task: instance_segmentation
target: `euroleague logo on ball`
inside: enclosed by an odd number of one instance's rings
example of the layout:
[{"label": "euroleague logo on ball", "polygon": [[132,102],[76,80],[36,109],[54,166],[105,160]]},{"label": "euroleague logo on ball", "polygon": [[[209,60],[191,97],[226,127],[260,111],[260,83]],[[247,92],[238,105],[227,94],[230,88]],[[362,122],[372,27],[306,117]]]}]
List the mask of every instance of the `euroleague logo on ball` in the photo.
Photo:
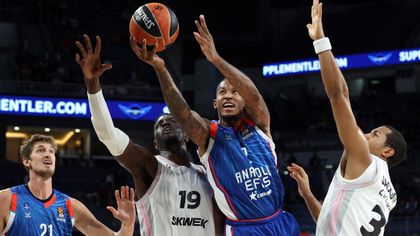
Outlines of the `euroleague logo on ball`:
[{"label": "euroleague logo on ball", "polygon": [[135,38],[139,43],[146,39],[146,46],[147,50],[152,50],[157,43],[156,53],[164,50],[176,40],[179,32],[179,25],[177,17],[169,7],[160,3],[148,3],[141,6],[133,13],[129,26],[130,35]]}]

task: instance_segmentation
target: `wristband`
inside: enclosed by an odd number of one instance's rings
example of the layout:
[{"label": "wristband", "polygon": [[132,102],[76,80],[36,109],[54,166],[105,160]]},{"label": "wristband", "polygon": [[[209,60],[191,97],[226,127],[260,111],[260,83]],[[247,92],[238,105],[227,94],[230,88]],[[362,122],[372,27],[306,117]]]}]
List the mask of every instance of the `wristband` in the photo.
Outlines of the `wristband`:
[{"label": "wristband", "polygon": [[328,50],[331,50],[332,48],[330,41],[328,37],[323,37],[323,38],[313,41],[313,44],[316,55],[317,54],[321,53]]}]

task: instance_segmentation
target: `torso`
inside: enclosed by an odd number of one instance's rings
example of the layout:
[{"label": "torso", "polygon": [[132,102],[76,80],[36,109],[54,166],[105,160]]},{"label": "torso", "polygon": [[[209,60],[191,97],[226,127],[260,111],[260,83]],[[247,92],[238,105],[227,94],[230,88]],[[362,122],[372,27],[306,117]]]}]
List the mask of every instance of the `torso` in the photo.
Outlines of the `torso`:
[{"label": "torso", "polygon": [[208,148],[206,152],[200,159],[206,167],[208,171],[207,176],[215,194],[215,198],[221,211],[229,218],[234,220],[253,219],[263,218],[272,215],[281,208],[284,194],[283,185],[277,170],[275,148],[274,143],[257,127],[250,121],[244,119],[242,125],[236,129],[229,127],[224,127],[213,121],[210,126],[210,138]]},{"label": "torso", "polygon": [[346,180],[340,171],[341,165],[337,170],[330,186],[326,197],[324,200],[317,223],[317,235],[383,235],[385,226],[388,221],[390,211],[396,206],[397,196],[389,175],[388,167],[385,161],[377,157],[372,155],[372,161],[370,165],[360,177],[353,180]]},{"label": "torso", "polygon": [[158,168],[155,179],[146,193],[136,204],[140,225],[141,235],[180,235],[184,236],[213,235],[215,234],[213,215],[212,196],[211,189],[205,177],[205,171],[204,167],[191,164],[191,167],[180,166],[161,156],[156,156],[158,163]]},{"label": "torso", "polygon": [[12,198],[10,212],[5,230],[6,235],[39,235],[43,236],[62,235],[71,235],[74,221],[70,200],[68,196],[54,189],[52,197],[49,201],[44,202],[34,197],[24,185],[20,185],[9,189],[11,190]]}]

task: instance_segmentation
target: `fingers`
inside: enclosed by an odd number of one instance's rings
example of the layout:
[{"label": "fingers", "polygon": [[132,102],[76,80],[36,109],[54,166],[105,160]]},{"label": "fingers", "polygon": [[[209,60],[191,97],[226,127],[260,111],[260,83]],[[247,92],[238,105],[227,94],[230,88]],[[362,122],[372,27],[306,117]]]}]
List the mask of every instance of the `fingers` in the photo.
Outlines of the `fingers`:
[{"label": "fingers", "polygon": [[118,212],[115,208],[111,206],[107,206],[106,209],[108,209],[110,212],[111,210],[111,212],[116,219],[118,215]]},{"label": "fingers", "polygon": [[100,55],[101,51],[101,38],[98,36],[96,36],[96,42],[95,51],[94,53],[98,56]]},{"label": "fingers", "polygon": [[322,9],[323,3],[320,3],[318,8],[318,12],[320,19],[322,16]]},{"label": "fingers", "polygon": [[81,53],[83,58],[86,58],[87,54],[87,53],[83,45],[78,41],[76,41],[76,45],[79,49],[80,53]]},{"label": "fingers", "polygon": [[200,15],[199,17],[201,24],[201,25],[203,28],[205,32],[209,32],[208,29],[208,27],[207,27],[204,15]]},{"label": "fingers", "polygon": [[75,58],[75,59],[78,64],[80,64],[80,56],[77,52]]},{"label": "fingers", "polygon": [[196,20],[194,21],[196,22],[194,22],[198,30],[200,35],[204,35],[204,33],[205,33],[201,24]]},{"label": "fingers", "polygon": [[203,39],[199,33],[195,32],[193,32],[195,38],[198,43],[201,44],[203,43]]},{"label": "fingers", "polygon": [[134,201],[135,196],[135,192],[133,188],[130,188],[130,201]]},{"label": "fingers", "polygon": [[86,42],[86,49],[87,53],[92,53],[92,46],[89,36],[86,34],[83,35],[83,36]]},{"label": "fingers", "polygon": [[119,202],[121,199],[120,195],[119,190],[115,190],[115,193],[114,191],[116,201]]}]

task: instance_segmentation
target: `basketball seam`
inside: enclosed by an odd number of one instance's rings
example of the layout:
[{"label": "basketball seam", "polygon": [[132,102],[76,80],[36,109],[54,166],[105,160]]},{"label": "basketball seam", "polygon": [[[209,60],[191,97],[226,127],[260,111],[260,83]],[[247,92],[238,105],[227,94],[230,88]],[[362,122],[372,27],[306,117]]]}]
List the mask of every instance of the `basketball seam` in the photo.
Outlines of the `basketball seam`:
[{"label": "basketball seam", "polygon": [[[171,44],[171,37],[170,32],[172,21],[172,17],[170,16],[172,16],[168,8],[166,6],[165,9],[166,10],[169,17],[169,24],[167,28],[168,28],[168,32],[167,33],[169,42],[165,42],[165,49],[167,45],[170,44]],[[164,42],[165,41],[165,37],[163,37]]]},{"label": "basketball seam", "polygon": [[149,5],[146,5],[146,6],[149,10],[155,21],[156,23],[157,21],[157,25],[159,30],[161,34],[161,38],[162,37],[164,42],[164,46],[163,48],[167,47],[166,46],[166,43],[165,38],[162,33],[162,30],[161,30],[159,22],[153,12],[149,7]]}]

